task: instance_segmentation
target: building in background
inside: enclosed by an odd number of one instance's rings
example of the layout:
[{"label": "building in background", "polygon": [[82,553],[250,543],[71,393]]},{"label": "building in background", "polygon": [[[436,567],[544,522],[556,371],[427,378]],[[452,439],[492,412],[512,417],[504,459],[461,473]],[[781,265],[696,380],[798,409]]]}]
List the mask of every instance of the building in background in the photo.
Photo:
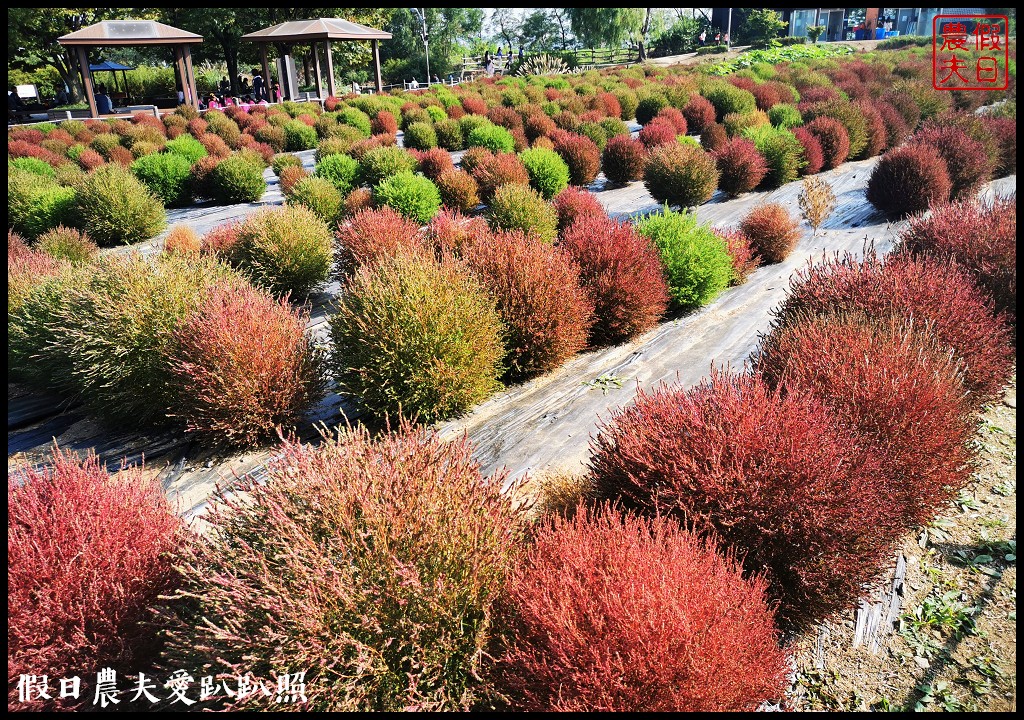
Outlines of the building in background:
[{"label": "building in background", "polygon": [[806,36],[808,27],[812,25],[823,25],[827,29],[818,42],[832,42],[841,40],[880,39],[905,35],[931,36],[934,16],[941,14],[984,14],[986,10],[979,8],[787,8],[778,10],[789,24],[788,35],[793,36]]}]

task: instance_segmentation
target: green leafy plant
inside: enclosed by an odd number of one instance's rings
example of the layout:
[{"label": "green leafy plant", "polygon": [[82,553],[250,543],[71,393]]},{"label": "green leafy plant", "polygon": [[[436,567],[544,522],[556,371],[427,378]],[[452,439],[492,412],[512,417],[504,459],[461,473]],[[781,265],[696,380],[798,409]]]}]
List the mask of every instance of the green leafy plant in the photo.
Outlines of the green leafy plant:
[{"label": "green leafy plant", "polygon": [[544,148],[534,148],[523,152],[519,156],[530,177],[530,183],[533,188],[540,192],[543,197],[549,200],[566,188],[569,182],[569,167],[556,151]]},{"label": "green leafy plant", "polygon": [[516,184],[507,184],[498,188],[495,192],[488,209],[488,221],[492,228],[500,230],[519,230],[535,234],[546,242],[553,243],[557,236],[558,222],[557,213],[552,205],[543,198],[538,192],[529,187]]},{"label": "green leafy plant", "polygon": [[373,189],[376,207],[387,206],[392,208],[402,215],[422,224],[427,224],[441,207],[441,198],[437,188],[431,181],[421,175],[403,171],[384,180]]},{"label": "green leafy plant", "polygon": [[128,170],[117,164],[107,164],[88,174],[77,187],[77,215],[80,227],[100,246],[134,243],[155,236],[166,224],[166,213],[160,200]]},{"label": "green leafy plant", "polygon": [[332,240],[330,231],[324,222],[313,211],[301,206],[290,206],[262,209],[247,217],[238,230],[238,241],[228,250],[228,259],[256,284],[267,288],[278,295],[290,294],[304,296],[317,289],[328,279],[332,260]]}]

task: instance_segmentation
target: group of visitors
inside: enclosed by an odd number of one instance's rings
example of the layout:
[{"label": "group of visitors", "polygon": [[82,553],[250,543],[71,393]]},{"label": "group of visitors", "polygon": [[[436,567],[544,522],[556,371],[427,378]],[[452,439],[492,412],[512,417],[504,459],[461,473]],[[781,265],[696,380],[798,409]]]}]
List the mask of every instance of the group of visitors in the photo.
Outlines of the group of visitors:
[{"label": "group of visitors", "polygon": [[[280,85],[277,81],[266,82],[258,68],[254,68],[251,73],[252,79],[240,74],[236,77],[236,86],[237,92],[233,92],[231,83],[227,76],[223,76],[218,85],[218,93],[210,92],[200,99],[200,109],[219,109],[223,107],[236,106],[247,107],[256,104],[268,104],[272,102],[281,102],[283,97]],[[184,96],[179,90],[179,95]]]},{"label": "group of visitors", "polygon": [[[494,55],[491,54],[489,47],[485,52],[483,58],[483,63],[486,74],[490,77],[502,69],[503,59],[504,61],[504,69],[506,73],[511,70],[515,58],[511,44],[509,44],[507,55],[504,54],[503,49],[499,44]],[[518,59],[521,63],[524,58],[524,51],[521,45],[518,52]]]}]

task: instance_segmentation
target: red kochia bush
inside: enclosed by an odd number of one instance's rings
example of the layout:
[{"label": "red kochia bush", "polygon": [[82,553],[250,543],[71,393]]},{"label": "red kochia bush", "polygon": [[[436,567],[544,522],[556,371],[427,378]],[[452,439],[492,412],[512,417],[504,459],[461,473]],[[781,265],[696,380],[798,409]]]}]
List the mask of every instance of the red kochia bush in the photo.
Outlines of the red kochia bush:
[{"label": "red kochia bush", "polygon": [[265,291],[243,284],[213,288],[194,313],[183,322],[175,334],[176,347],[172,366],[181,391],[176,393],[177,407],[173,413],[185,422],[187,430],[203,434],[216,442],[232,445],[251,445],[274,436],[277,428],[291,429],[303,414],[323,394],[321,353],[304,332],[308,318],[306,313],[293,309],[285,298],[278,300]]},{"label": "red kochia bush", "polygon": [[390,112],[386,110],[380,110],[371,121],[371,134],[375,135],[384,134],[395,135],[398,131],[398,123],[394,115]]},{"label": "red kochia bush", "polygon": [[626,136],[617,136],[608,140],[603,152],[601,162],[603,172],[609,181],[615,183],[624,183],[637,180],[643,177],[647,159],[647,152],[645,146],[638,141]]},{"label": "red kochia bush", "polygon": [[465,248],[472,243],[490,234],[490,229],[485,219],[480,217],[466,217],[456,210],[448,209],[443,209],[433,217],[426,230],[426,240],[433,246],[436,253],[439,257],[449,254],[460,256]]},{"label": "red kochia bush", "polygon": [[810,393],[829,405],[871,444],[871,452],[881,462],[887,487],[877,496],[885,503],[889,517],[907,527],[927,521],[944,502],[968,481],[971,471],[971,454],[965,446],[974,429],[971,408],[964,391],[961,365],[934,338],[924,323],[891,316],[872,321],[861,315],[812,316],[774,331],[760,345],[756,361],[767,382],[790,391]]},{"label": "red kochia bush", "polygon": [[681,111],[674,107],[669,106],[661,109],[655,117],[656,120],[666,120],[672,125],[677,135],[683,135],[687,134],[687,122],[685,117]]},{"label": "red kochia bush", "polygon": [[399,214],[388,206],[377,209],[359,210],[351,219],[339,226],[336,236],[339,242],[337,253],[339,265],[344,272],[352,272],[358,265],[368,263],[379,257],[394,255],[399,249],[422,249],[423,241],[417,223]]},{"label": "red kochia bush", "polygon": [[579,274],[569,257],[541,239],[518,231],[485,234],[463,250],[463,257],[494,299],[505,328],[506,365],[509,379],[518,379],[545,372],[558,366],[585,347],[593,313],[593,303],[580,283]]},{"label": "red kochia bush", "polygon": [[742,558],[747,573],[766,573],[771,598],[780,601],[779,615],[788,625],[805,626],[854,601],[873,574],[891,536],[879,523],[892,501],[881,493],[879,469],[874,457],[862,451],[856,440],[822,404],[806,396],[771,391],[756,375],[716,373],[689,391],[662,387],[650,393],[641,391],[633,405],[614,414],[592,443],[591,474],[599,494],[646,513],[675,516],[698,532],[717,532],[724,546]]},{"label": "red kochia bush", "polygon": [[888,146],[888,141],[886,125],[881,114],[876,108],[875,103],[867,99],[860,99],[855,104],[865,119],[867,134],[867,144],[859,157],[863,158],[874,157],[883,151]]},{"label": "red kochia bush", "polygon": [[10,141],[7,147],[8,154],[11,158],[30,157],[39,159],[55,167],[59,166],[68,162],[67,158],[62,157],[44,147],[23,141]]},{"label": "red kochia bush", "polygon": [[714,107],[706,98],[698,94],[692,93],[688,102],[682,111],[688,127],[689,132],[695,134],[702,134],[707,127],[716,121],[716,115]]},{"label": "red kochia bush", "polygon": [[514,153],[498,153],[476,166],[472,173],[479,187],[480,196],[488,203],[499,187],[508,184],[530,185],[530,177],[521,160]]},{"label": "red kochia bush", "polygon": [[568,187],[552,200],[558,215],[558,223],[559,233],[563,232],[577,220],[583,217],[605,217],[606,213],[594,194],[588,191],[572,187]]},{"label": "red kochia bush", "polygon": [[728,131],[726,130],[725,126],[719,123],[713,122],[707,125],[701,135],[701,145],[709,152],[718,150],[726,144],[729,139]]},{"label": "red kochia bush", "polygon": [[425,151],[413,151],[418,163],[418,169],[428,178],[434,181],[442,174],[455,169],[449,152],[440,148],[435,148]]},{"label": "red kochia bush", "polygon": [[463,212],[468,212],[474,209],[480,202],[477,183],[471,175],[463,170],[457,170],[453,169],[443,173],[434,180],[441,198],[443,205],[451,209]]},{"label": "red kochia bush", "polygon": [[291,165],[283,168],[278,178],[282,193],[287,197],[290,195],[292,190],[299,181],[311,175],[306,169],[300,166]]},{"label": "red kochia bush", "polygon": [[106,163],[102,155],[95,151],[90,149],[85,149],[79,156],[78,161],[80,166],[87,171],[93,170]]},{"label": "red kochia bush", "polygon": [[896,147],[902,144],[910,135],[910,128],[905,119],[893,106],[886,102],[880,101],[876,101],[874,105],[875,108],[881,118],[886,131],[886,139],[887,147]]},{"label": "red kochia bush", "polygon": [[873,318],[899,315],[929,323],[930,330],[940,342],[965,364],[965,383],[974,405],[978,406],[997,397],[1011,372],[1013,351],[1006,326],[993,313],[992,301],[978,289],[969,275],[952,263],[924,257],[916,258],[907,253],[892,254],[884,262],[870,250],[862,261],[848,254],[808,266],[794,276],[789,293],[781,306],[773,312],[775,326],[784,326],[797,322],[808,314],[823,315],[862,312]]},{"label": "red kochia bush", "polygon": [[824,163],[823,153],[821,144],[817,137],[803,127],[797,127],[792,130],[794,135],[800,143],[802,147],[804,164],[800,169],[800,175],[811,175],[816,174],[821,171]]},{"label": "red kochia bush", "polygon": [[1016,120],[1009,118],[994,118],[983,115],[982,120],[984,126],[995,140],[999,148],[999,156],[994,169],[994,177],[1004,177],[1016,173]]},{"label": "red kochia bush", "polygon": [[821,147],[824,169],[833,169],[845,161],[849,155],[850,149],[849,135],[844,125],[834,118],[822,116],[816,118],[805,126],[806,130],[817,138]]},{"label": "red kochia bush", "polygon": [[755,254],[748,237],[738,229],[727,229],[715,228],[714,233],[725,240],[728,252],[732,259],[734,275],[732,285],[738,285],[744,283],[752,272],[760,265],[760,258]]},{"label": "red kochia bush", "polygon": [[541,111],[537,110],[526,115],[523,120],[523,129],[526,136],[531,142],[541,137],[550,135],[556,128],[556,124],[551,118]]},{"label": "red kochia bush", "polygon": [[888,216],[896,218],[925,211],[933,204],[946,202],[949,198],[952,186],[946,164],[939,153],[929,145],[909,143],[884,154],[875,166],[869,179],[866,191],[866,199]]},{"label": "red kochia bush", "polygon": [[631,338],[653,327],[667,308],[668,297],[659,254],[648,239],[638,234],[631,223],[620,223],[603,216],[588,216],[578,220],[563,233],[560,247],[572,257],[579,267],[582,282],[595,304],[595,321],[591,331],[591,341],[597,344],[613,344]]},{"label": "red kochia bush", "polygon": [[781,697],[786,685],[787,653],[779,648],[771,610],[766,607],[764,578],[744,579],[735,560],[718,556],[712,544],[684,531],[671,519],[618,518],[615,512],[603,509],[578,513],[570,520],[556,518],[542,526],[522,561],[513,572],[498,616],[508,626],[504,645],[491,672],[500,688],[511,697],[514,709],[532,711],[753,711],[763,701]]},{"label": "red kochia bush", "polygon": [[230,256],[232,250],[239,239],[239,230],[242,222],[234,221],[219,225],[208,231],[201,239],[201,249],[204,253],[226,257]]},{"label": "red kochia bush", "polygon": [[758,186],[768,171],[768,167],[763,157],[758,151],[753,142],[744,138],[733,138],[713,153],[719,172],[719,188],[728,194],[733,196],[752,191]]},{"label": "red kochia bush", "polygon": [[[94,456],[83,461],[56,448],[51,463],[41,470],[27,465],[12,469],[8,477],[8,631],[9,710],[73,709],[80,701],[58,699],[56,678],[78,676],[109,665],[121,672],[136,672],[157,648],[154,633],[144,622],[159,595],[168,591],[175,576],[171,565],[181,522],[171,511],[159,485],[133,467],[111,476]],[[49,675],[52,701],[18,702],[18,681],[20,674]]]},{"label": "red kochia bush", "polygon": [[562,157],[569,169],[570,177],[570,185],[587,186],[595,180],[601,167],[601,152],[593,141],[589,138],[575,133],[561,132],[554,143],[554,150]]},{"label": "red kochia bush", "polygon": [[487,112],[487,104],[480,96],[463,96],[460,101],[462,106],[466,113],[481,115],[485,115]]},{"label": "red kochia bush", "polygon": [[741,222],[740,229],[748,237],[755,252],[767,263],[778,263],[783,261],[797,245],[801,235],[798,222],[778,203],[755,206]]},{"label": "red kochia bush", "polygon": [[643,145],[649,150],[658,146],[675,142],[676,131],[672,123],[666,120],[656,118],[641,129],[639,133],[638,138]]},{"label": "red kochia bush", "polygon": [[911,137],[911,143],[928,145],[934,148],[945,161],[951,183],[950,198],[955,199],[963,199],[973,196],[981,185],[989,178],[992,168],[983,143],[973,139],[963,130],[954,126],[944,126],[926,125]]},{"label": "red kochia bush", "polygon": [[977,283],[993,297],[997,312],[1004,313],[1008,320],[1015,325],[1016,311],[1016,208],[1015,197],[996,199],[990,207],[972,200],[936,207],[930,215],[914,217],[900,239],[902,249],[911,253],[952,260],[970,272]]}]

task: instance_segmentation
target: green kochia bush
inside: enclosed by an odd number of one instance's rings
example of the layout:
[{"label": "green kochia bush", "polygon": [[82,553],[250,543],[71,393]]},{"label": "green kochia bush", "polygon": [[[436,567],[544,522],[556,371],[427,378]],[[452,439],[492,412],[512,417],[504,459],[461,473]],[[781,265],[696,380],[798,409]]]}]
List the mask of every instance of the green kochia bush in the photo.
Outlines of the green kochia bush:
[{"label": "green kochia bush", "polygon": [[31,157],[20,157],[9,161],[8,170],[15,169],[26,171],[46,178],[55,178],[55,173],[54,168],[48,163],[37,158]]},{"label": "green kochia bush", "polygon": [[166,225],[166,215],[163,204],[128,170],[114,162],[103,166],[88,174],[77,188],[77,215],[80,227],[100,246],[134,243],[153,237]]},{"label": "green kochia bush", "polygon": [[779,127],[787,129],[799,126],[803,124],[803,120],[799,111],[795,106],[784,103],[779,103],[770,108],[767,112],[770,121],[773,126]]},{"label": "green kochia bush", "polygon": [[481,284],[459,265],[452,262],[439,263],[428,253],[400,252],[359,268],[338,297],[338,311],[330,320],[333,345],[332,367],[340,388],[377,416],[403,416],[429,422],[455,415],[487,397],[499,387],[500,363],[505,353],[501,340],[502,328],[497,309]]},{"label": "green kochia bush", "polygon": [[416,162],[414,158],[403,149],[396,146],[386,146],[373,149],[366,153],[360,162],[359,175],[362,182],[372,187],[392,176],[406,171],[411,172],[415,170]]},{"label": "green kochia bush", "polygon": [[[231,682],[249,673],[273,689],[280,668],[305,668],[307,711],[399,711],[417,708],[439,711],[469,710],[480,698],[481,649],[489,645],[491,609],[524,542],[526,527],[509,494],[502,493],[504,473],[483,478],[468,441],[444,442],[431,433],[406,429],[373,440],[365,429],[347,431],[317,446],[285,443],[281,457],[269,464],[269,482],[243,483],[240,493],[218,498],[205,520],[212,529],[183,549],[181,594],[162,613],[169,630],[165,662]],[[257,692],[245,698],[225,697],[216,709],[278,710],[276,699]],[[235,631],[240,623],[248,629],[241,637]]]},{"label": "green kochia bush", "polygon": [[132,164],[130,170],[167,206],[177,206],[186,204],[191,200],[190,173],[192,163],[183,155],[175,153],[155,153],[138,158]]},{"label": "green kochia bush", "polygon": [[653,197],[659,202],[679,205],[684,207],[699,205],[710,199],[716,190],[719,174],[714,159],[700,148],[687,144],[671,143],[657,148],[651,155],[647,163],[644,176],[644,184]]},{"label": "green kochia bush", "polygon": [[62,224],[71,224],[76,202],[76,193],[74,189],[57,185],[55,181],[25,170],[18,169],[8,173],[8,225],[29,238],[34,238],[52,228]]},{"label": "green kochia bush", "polygon": [[267,288],[279,296],[287,293],[304,296],[320,287],[328,279],[332,258],[331,234],[326,224],[312,211],[300,205],[263,209],[249,216],[238,230],[238,242],[229,249],[229,260],[256,284]]},{"label": "green kochia bush", "polygon": [[428,178],[409,172],[403,172],[385,179],[374,188],[374,201],[377,206],[388,206],[405,216],[421,224],[428,223],[441,207],[441,199],[437,188]]},{"label": "green kochia bush", "polygon": [[323,221],[330,224],[336,222],[341,213],[342,205],[342,195],[334,185],[324,177],[310,176],[301,179],[293,187],[288,197],[288,204],[304,206],[312,211]]},{"label": "green kochia bush", "polygon": [[404,146],[408,148],[423,150],[428,150],[438,146],[438,138],[436,133],[432,124],[424,122],[412,123],[405,131],[404,138]]},{"label": "green kochia bush", "polygon": [[266,189],[262,169],[240,155],[232,155],[218,164],[211,174],[210,183],[213,196],[221,203],[228,204],[254,202],[261,198]]},{"label": "green kochia bush", "polygon": [[764,125],[748,128],[743,131],[743,136],[754,143],[758,151],[764,157],[769,169],[762,183],[767,187],[778,187],[786,183],[796,180],[803,162],[803,149],[798,139],[789,130]]},{"label": "green kochia bush", "polygon": [[286,123],[283,128],[285,133],[285,138],[286,142],[285,149],[290,152],[312,149],[317,146],[318,139],[315,129],[298,120],[294,120]]},{"label": "green kochia bush", "polygon": [[191,135],[185,134],[173,140],[168,141],[164,147],[167,152],[182,156],[188,161],[190,165],[207,156],[207,151],[199,141]]},{"label": "green kochia bush", "polygon": [[638,232],[652,240],[660,252],[666,281],[673,306],[683,310],[699,307],[709,302],[730,284],[733,277],[732,259],[727,250],[725,242],[706,225],[699,225],[695,213],[675,212],[666,207],[661,213],[650,215],[636,224]]},{"label": "green kochia bush", "polygon": [[569,169],[566,163],[555,151],[544,148],[534,148],[523,152],[519,156],[529,175],[531,186],[540,192],[545,199],[551,199],[569,185]]},{"label": "green kochia bush", "polygon": [[496,125],[488,124],[476,128],[469,132],[466,143],[468,147],[477,146],[482,146],[494,152],[515,152],[515,142],[511,133],[506,129]]},{"label": "green kochia bush", "polygon": [[749,92],[726,82],[713,82],[707,84],[701,91],[701,95],[707,99],[715,108],[717,120],[722,121],[726,114],[735,113],[745,114],[754,112],[757,108],[754,96]]},{"label": "green kochia bush", "polygon": [[547,202],[532,188],[516,184],[508,184],[498,188],[491,201],[488,211],[488,221],[492,228],[498,230],[520,230],[533,233],[547,242],[553,242],[557,236],[558,222],[557,213],[552,204]]},{"label": "green kochia bush", "polygon": [[323,158],[316,163],[315,174],[331,182],[341,194],[346,194],[354,188],[359,167],[358,161],[346,154],[336,153]]}]

